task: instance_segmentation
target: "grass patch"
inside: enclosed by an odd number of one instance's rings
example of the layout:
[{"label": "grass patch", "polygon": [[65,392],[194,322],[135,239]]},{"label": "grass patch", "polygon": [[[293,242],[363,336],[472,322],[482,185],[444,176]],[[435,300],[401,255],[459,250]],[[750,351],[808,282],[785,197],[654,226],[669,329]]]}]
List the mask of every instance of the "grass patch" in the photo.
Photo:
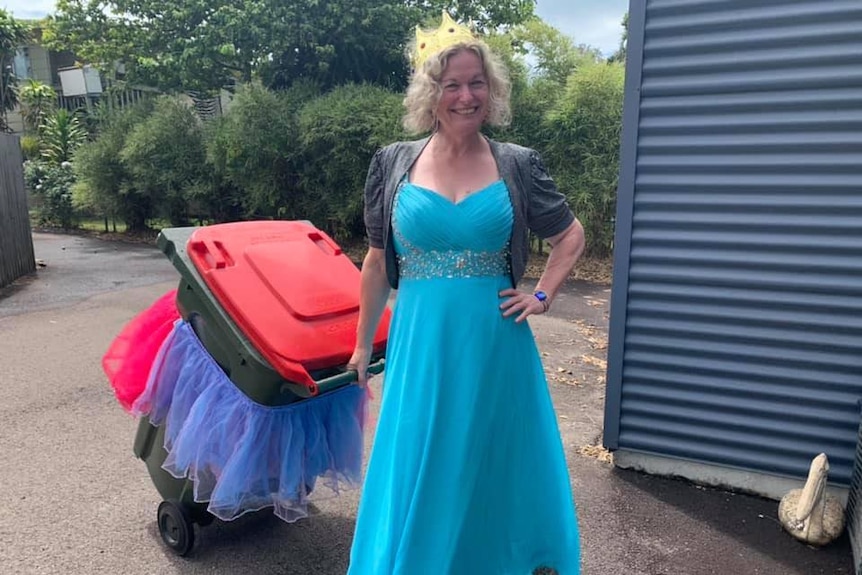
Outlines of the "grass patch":
[{"label": "grass patch", "polygon": [[121,221],[116,221],[108,220],[108,226],[106,230],[105,219],[83,219],[78,222],[78,227],[83,230],[87,231],[98,232],[123,233],[127,232],[127,227],[125,223]]}]

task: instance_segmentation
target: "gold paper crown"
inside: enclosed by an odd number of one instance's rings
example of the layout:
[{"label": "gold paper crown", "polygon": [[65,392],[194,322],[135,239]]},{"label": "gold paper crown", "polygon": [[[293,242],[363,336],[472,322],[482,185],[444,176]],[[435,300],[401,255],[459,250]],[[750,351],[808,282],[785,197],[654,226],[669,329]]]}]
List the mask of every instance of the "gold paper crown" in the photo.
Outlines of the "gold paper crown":
[{"label": "gold paper crown", "polygon": [[439,29],[429,32],[423,31],[418,25],[416,29],[416,44],[412,59],[414,69],[418,69],[431,55],[441,51],[445,48],[461,42],[467,42],[474,39],[474,35],[470,29],[455,22],[445,10],[442,14],[442,21]]}]

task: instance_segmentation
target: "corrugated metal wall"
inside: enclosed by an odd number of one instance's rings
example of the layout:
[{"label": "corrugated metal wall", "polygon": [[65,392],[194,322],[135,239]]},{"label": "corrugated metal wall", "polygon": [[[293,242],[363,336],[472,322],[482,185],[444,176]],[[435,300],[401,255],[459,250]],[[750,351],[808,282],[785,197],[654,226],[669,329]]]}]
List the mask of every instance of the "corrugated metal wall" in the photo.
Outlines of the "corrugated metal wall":
[{"label": "corrugated metal wall", "polygon": [[849,484],[860,417],[857,402],[862,396],[862,0],[632,0],[614,284],[613,290],[605,435],[606,446],[786,475],[804,477],[813,456],[823,450],[830,456],[832,482]]}]

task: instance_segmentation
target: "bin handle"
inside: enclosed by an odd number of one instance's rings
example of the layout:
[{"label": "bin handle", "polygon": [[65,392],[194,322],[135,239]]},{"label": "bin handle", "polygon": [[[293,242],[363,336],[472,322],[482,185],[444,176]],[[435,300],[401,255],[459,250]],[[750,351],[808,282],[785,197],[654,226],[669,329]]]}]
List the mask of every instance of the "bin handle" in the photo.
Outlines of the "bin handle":
[{"label": "bin handle", "polygon": [[[333,376],[307,384],[303,384],[284,382],[281,387],[281,392],[290,391],[299,396],[305,398],[314,397],[346,385],[354,383],[358,380],[358,373],[354,370],[348,370]],[[375,375],[381,373],[385,367],[385,360],[382,358],[369,366],[368,372]]]},{"label": "bin handle", "polygon": [[[347,384],[355,383],[358,379],[358,372],[354,370],[349,370],[339,374],[323,379],[316,382],[320,394],[330,391]],[[368,369],[369,374],[377,375],[384,371],[385,367],[385,360],[381,359],[370,365]]]},{"label": "bin handle", "polygon": [[322,251],[326,254],[332,256],[338,256],[342,254],[341,248],[326,234],[318,230],[316,230],[308,234],[309,239]]},{"label": "bin handle", "polygon": [[211,269],[224,269],[229,263],[222,252],[221,247],[218,242],[207,239],[208,240],[194,240],[192,243],[192,248],[203,256],[203,265],[207,268],[207,272]]}]

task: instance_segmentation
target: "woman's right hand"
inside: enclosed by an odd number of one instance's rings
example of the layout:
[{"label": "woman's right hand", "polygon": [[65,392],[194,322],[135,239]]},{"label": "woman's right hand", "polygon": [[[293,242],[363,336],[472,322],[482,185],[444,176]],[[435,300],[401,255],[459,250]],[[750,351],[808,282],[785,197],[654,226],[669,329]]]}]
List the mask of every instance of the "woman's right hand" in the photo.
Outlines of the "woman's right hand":
[{"label": "woman's right hand", "polygon": [[357,334],[354,351],[348,363],[348,369],[357,371],[359,385],[366,388],[369,378],[368,369],[371,358],[375,331],[379,320],[386,306],[390,290],[386,274],[384,249],[379,248],[369,248],[362,265],[360,280],[360,301]]},{"label": "woman's right hand", "polygon": [[357,384],[364,388],[367,387],[369,377],[368,368],[370,364],[371,356],[371,351],[360,347],[356,347],[347,365],[347,370],[352,370],[357,372]]}]

